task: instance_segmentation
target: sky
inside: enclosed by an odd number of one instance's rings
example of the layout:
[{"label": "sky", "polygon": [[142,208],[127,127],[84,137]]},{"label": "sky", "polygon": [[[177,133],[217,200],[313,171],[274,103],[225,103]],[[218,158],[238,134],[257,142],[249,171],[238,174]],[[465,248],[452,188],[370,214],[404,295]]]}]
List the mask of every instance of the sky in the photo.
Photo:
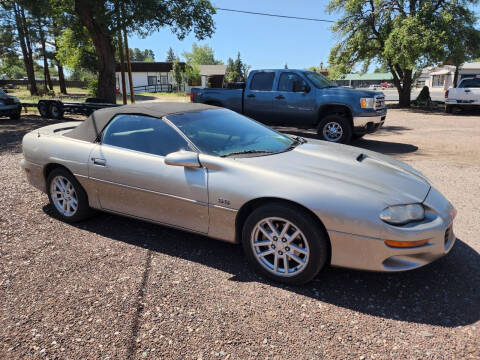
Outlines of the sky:
[{"label": "sky", "polygon": [[[151,49],[155,52],[155,61],[164,61],[169,47],[178,55],[185,51],[190,51],[194,42],[202,45],[206,44],[213,48],[216,58],[226,63],[229,57],[235,58],[239,50],[243,61],[250,65],[252,69],[273,68],[283,68],[287,63],[289,68],[306,68],[312,66],[319,66],[320,62],[327,64],[330,48],[335,44],[336,39],[330,28],[332,23],[317,22],[234,13],[218,10],[214,18],[216,29],[212,37],[199,42],[192,33],[182,41],[178,40],[169,28],[165,28],[143,39],[137,36],[129,37],[129,48]],[[212,0],[213,6],[233,9],[302,17],[336,20],[338,15],[330,15],[325,11],[329,0],[244,0],[240,1],[226,0]]]}]

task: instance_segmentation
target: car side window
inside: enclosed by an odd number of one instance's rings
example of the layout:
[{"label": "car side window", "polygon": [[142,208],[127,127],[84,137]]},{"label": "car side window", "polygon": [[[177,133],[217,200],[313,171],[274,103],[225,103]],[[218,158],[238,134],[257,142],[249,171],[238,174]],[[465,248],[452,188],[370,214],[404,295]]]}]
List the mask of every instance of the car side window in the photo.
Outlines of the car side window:
[{"label": "car side window", "polygon": [[169,125],[161,119],[142,115],[124,114],[120,114],[113,118],[104,130],[102,140],[102,144],[109,145],[156,155],[165,156],[170,153],[182,150],[190,150],[188,142],[176,131]]},{"label": "car side window", "polygon": [[480,88],[480,79],[466,79],[468,80],[464,80],[460,83],[459,88]]},{"label": "car side window", "polygon": [[250,88],[251,90],[266,91],[272,91],[275,74],[274,72],[259,72],[254,74],[252,79]]},{"label": "car side window", "polygon": [[[285,72],[280,75],[278,86],[278,91],[293,92],[297,89],[301,88],[303,86],[304,89],[307,86],[306,82],[297,75],[293,73],[285,73]],[[297,84],[296,88],[295,84]]]}]

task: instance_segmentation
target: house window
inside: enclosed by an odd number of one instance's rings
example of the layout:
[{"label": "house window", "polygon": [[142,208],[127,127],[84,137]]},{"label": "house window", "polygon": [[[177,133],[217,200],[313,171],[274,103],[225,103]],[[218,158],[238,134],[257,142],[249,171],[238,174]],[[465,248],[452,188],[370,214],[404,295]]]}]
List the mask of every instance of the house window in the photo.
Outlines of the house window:
[{"label": "house window", "polygon": [[432,78],[432,87],[442,87],[444,86],[445,76],[446,75],[433,75]]},{"label": "house window", "polygon": [[157,76],[147,76],[148,85],[156,85],[157,83]]},{"label": "house window", "polygon": [[161,84],[164,85],[168,84],[168,75],[163,75],[159,78],[161,79]]}]

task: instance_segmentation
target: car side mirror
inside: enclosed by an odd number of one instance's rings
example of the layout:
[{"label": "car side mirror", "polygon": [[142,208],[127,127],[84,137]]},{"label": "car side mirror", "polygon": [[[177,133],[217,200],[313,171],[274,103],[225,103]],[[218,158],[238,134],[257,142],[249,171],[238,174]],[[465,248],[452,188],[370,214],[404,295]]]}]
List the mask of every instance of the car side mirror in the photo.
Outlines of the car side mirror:
[{"label": "car side mirror", "polygon": [[179,151],[172,153],[168,154],[165,158],[165,164],[175,166],[181,166],[191,168],[200,168],[201,166],[198,158],[198,154],[196,152],[188,151]]},{"label": "car side mirror", "polygon": [[301,81],[295,81],[293,84],[293,91],[296,92],[302,92],[307,93],[310,91],[310,87],[305,82]]}]

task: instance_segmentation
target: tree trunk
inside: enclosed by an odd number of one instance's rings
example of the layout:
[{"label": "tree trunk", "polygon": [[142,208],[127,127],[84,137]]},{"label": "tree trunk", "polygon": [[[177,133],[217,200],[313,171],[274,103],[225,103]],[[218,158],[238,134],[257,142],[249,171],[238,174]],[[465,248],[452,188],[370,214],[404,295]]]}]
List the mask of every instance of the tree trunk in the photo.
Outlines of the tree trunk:
[{"label": "tree trunk", "polygon": [[63,68],[63,66],[57,61],[58,74],[59,78],[60,91],[61,93],[66,95],[67,93],[67,91],[65,79]]},{"label": "tree trunk", "polygon": [[35,74],[33,64],[33,60],[30,43],[28,39],[28,35],[26,32],[24,14],[24,10],[19,6],[15,3],[14,6],[15,21],[18,33],[18,36],[23,57],[24,64],[26,71],[29,84],[29,90],[31,95],[38,95],[38,91],[36,85]]},{"label": "tree trunk", "polygon": [[[57,42],[58,30],[56,32],[55,30],[54,35],[55,55],[57,65],[59,81],[60,91],[61,94],[67,94],[67,90],[66,86],[65,77],[63,69],[63,66],[57,58],[56,59],[58,52],[58,47]],[[54,29],[58,29],[57,25],[54,21],[53,23],[53,27]]]},{"label": "tree trunk", "polygon": [[106,25],[101,23],[94,15],[92,10],[97,6],[94,0],[75,0],[75,10],[83,24],[87,29],[92,39],[98,59],[98,63],[97,67],[98,73],[98,91],[97,96],[110,103],[116,104],[115,83],[115,57],[114,59],[115,50],[113,45],[112,38]]},{"label": "tree trunk", "polygon": [[401,69],[398,65],[393,66],[390,62],[389,67],[391,72],[393,76],[393,82],[397,89],[399,96],[399,107],[404,108],[409,108],[410,106],[411,95],[412,77],[412,70],[405,69]]},{"label": "tree trunk", "polygon": [[49,69],[48,58],[47,60],[46,45],[45,36],[42,25],[40,21],[38,21],[38,26],[40,38],[40,40],[42,48],[42,53],[44,68],[44,88],[46,92],[48,90],[47,85],[50,90],[53,90],[53,86],[50,75]]},{"label": "tree trunk", "polygon": [[456,88],[457,86],[458,79],[459,73],[459,67],[457,64],[455,67],[455,70],[453,82],[453,87]]}]

